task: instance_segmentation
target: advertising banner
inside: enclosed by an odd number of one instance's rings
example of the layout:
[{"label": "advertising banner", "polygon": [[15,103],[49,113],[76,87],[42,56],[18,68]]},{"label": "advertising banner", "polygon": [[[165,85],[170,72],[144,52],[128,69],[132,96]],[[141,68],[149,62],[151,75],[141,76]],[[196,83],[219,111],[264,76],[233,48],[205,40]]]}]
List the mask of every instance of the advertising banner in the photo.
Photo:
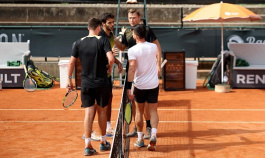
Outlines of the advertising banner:
[{"label": "advertising banner", "polygon": [[248,69],[250,70],[232,70],[232,74],[231,83],[232,88],[253,88],[257,89],[261,88],[265,88],[265,71],[263,70],[254,70]]},{"label": "advertising banner", "polygon": [[12,88],[10,87],[22,88],[23,86],[23,81],[25,77],[25,73],[23,68],[21,69],[17,69],[1,68],[0,71],[0,78],[2,81],[2,86],[3,88],[7,87]]}]

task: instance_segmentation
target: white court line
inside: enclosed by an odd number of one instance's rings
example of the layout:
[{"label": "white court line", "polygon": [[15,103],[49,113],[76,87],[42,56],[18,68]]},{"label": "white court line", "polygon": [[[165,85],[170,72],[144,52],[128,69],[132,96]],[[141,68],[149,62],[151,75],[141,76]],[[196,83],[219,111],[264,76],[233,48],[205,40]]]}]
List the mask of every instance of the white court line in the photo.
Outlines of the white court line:
[{"label": "white court line", "polygon": [[197,123],[202,124],[202,123],[207,124],[265,124],[265,121],[159,121],[159,123],[193,123],[193,124]]},{"label": "white court line", "polygon": [[0,111],[68,111],[66,110],[75,111],[82,111],[85,109],[0,109]]},{"label": "white court line", "polygon": [[[203,124],[265,124],[265,121],[159,121],[159,123],[190,123],[197,124],[197,123],[201,124],[205,123]],[[83,123],[83,121],[0,121],[0,123]],[[92,123],[96,123],[99,121],[95,121]],[[116,121],[112,121],[110,122],[114,122]]]},{"label": "white court line", "polygon": [[[158,109],[158,111],[265,111],[265,109]],[[0,109],[0,111],[63,111],[67,110],[72,111],[82,111],[85,109]],[[119,111],[119,109],[113,109],[111,110],[118,111]]]},{"label": "white court line", "polygon": [[158,109],[158,111],[265,111],[265,109]]}]

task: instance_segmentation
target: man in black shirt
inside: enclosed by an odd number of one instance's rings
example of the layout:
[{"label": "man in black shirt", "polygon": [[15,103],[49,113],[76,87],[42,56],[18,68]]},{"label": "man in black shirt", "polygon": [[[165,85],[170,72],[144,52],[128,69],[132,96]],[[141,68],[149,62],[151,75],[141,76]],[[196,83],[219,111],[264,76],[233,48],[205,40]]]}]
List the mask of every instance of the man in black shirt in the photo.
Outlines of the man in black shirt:
[{"label": "man in black shirt", "polygon": [[101,29],[101,21],[95,18],[91,18],[88,23],[89,35],[78,40],[73,44],[73,49],[71,57],[68,68],[68,74],[69,78],[68,83],[68,90],[73,88],[72,75],[76,60],[79,56],[81,63],[82,68],[81,79],[81,99],[82,103],[81,107],[85,108],[84,126],[85,142],[85,150],[84,155],[88,156],[93,155],[96,151],[91,144],[91,137],[93,121],[97,109],[99,119],[98,121],[100,129],[101,136],[100,151],[110,150],[110,143],[106,141],[106,134],[107,108],[109,97],[110,92],[109,85],[110,84],[107,77],[106,64],[109,63],[108,72],[112,72],[112,66],[114,62],[114,58],[111,49],[110,44],[107,38],[99,36],[98,35]]},{"label": "man in black shirt", "polygon": [[[122,37],[122,41],[121,43],[117,37],[115,40],[115,44],[119,49],[123,51],[127,48],[131,48],[132,46],[136,45],[136,42],[134,38],[133,37],[133,33],[131,28],[127,28],[125,31],[123,36]],[[158,63],[161,63],[161,47],[159,42],[157,38],[151,28],[147,27],[146,28],[146,34],[145,39],[147,42],[151,42],[157,45],[158,51]],[[128,19],[131,26],[132,27],[136,25],[140,24],[141,17],[139,11],[138,11],[135,9],[130,9],[128,12]],[[146,123],[146,132],[144,135],[144,139],[149,139],[151,136],[151,131],[150,116],[148,104],[145,104],[144,117],[145,115]],[[137,133],[136,126],[132,132],[127,134],[128,137],[135,136],[137,135]],[[159,77],[161,72],[161,68],[160,66],[158,67],[157,65],[158,75]],[[133,110],[133,116],[135,116],[135,110]],[[128,71],[128,62],[127,64],[126,71]],[[135,105],[133,103],[133,109],[135,109]],[[128,59],[127,55],[126,54],[125,58]]]},{"label": "man in black shirt", "polygon": [[[100,33],[98,34],[103,37],[107,37],[110,43],[112,50],[114,50],[114,36],[112,32],[114,28],[114,15],[110,13],[105,13],[101,15],[102,28]],[[113,96],[112,91],[112,79],[111,74],[112,73],[108,74],[108,77],[110,84],[111,82],[110,87],[111,90],[107,113],[107,131],[106,136],[111,137],[114,135],[114,131],[112,127],[111,129],[111,119],[112,101]],[[117,73],[122,73],[123,69],[122,65],[120,61],[114,57],[115,58],[115,62],[118,66],[119,72]]]}]

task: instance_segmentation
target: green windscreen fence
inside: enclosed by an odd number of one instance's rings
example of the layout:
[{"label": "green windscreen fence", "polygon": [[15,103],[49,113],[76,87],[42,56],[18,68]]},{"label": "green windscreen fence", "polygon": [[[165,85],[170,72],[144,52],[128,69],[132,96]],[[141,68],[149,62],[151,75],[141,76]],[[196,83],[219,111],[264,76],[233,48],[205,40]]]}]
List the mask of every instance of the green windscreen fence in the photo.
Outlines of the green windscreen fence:
[{"label": "green windscreen fence", "polygon": [[[3,27],[0,31],[0,42],[25,42],[30,39],[30,45],[31,55],[35,57],[67,57],[71,56],[73,42],[80,38],[88,35],[88,31],[86,27],[76,27],[72,28],[68,27],[42,27]],[[215,57],[220,54],[221,48],[221,33],[220,28],[212,29],[189,29],[167,28],[152,28],[158,39],[160,43],[163,50],[169,52],[176,51],[185,50],[186,54],[185,53],[186,57]],[[265,28],[253,29],[237,30],[228,28],[224,30],[224,50],[229,50],[228,45],[229,42],[242,43],[265,43],[265,36],[264,32]]]}]

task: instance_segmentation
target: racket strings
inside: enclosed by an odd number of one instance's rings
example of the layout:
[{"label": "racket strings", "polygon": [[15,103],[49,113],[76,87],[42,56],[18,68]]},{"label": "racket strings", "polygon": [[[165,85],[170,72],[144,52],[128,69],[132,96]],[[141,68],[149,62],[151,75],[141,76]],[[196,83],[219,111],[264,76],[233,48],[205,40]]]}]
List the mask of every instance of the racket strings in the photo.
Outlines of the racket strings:
[{"label": "racket strings", "polygon": [[63,102],[64,107],[67,107],[72,105],[75,101],[77,97],[77,92],[75,91],[71,91],[71,93],[70,91],[64,99]]},{"label": "racket strings", "polygon": [[34,91],[36,88],[36,83],[31,79],[29,78],[25,80],[24,83],[24,88],[28,91]]},{"label": "racket strings", "polygon": [[124,116],[125,114],[125,120],[127,124],[130,124],[132,119],[132,106],[130,102],[128,102],[125,106],[125,111]]}]

